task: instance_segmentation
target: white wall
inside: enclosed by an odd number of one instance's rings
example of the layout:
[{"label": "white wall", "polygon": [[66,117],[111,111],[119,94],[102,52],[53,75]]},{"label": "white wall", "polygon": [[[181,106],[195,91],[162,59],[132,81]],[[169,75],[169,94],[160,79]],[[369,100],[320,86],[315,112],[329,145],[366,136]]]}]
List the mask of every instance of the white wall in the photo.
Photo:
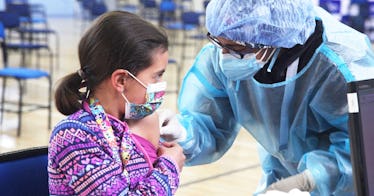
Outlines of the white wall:
[{"label": "white wall", "polygon": [[[78,5],[76,0],[29,0],[30,3],[35,3],[44,5],[47,11],[47,14],[50,16],[73,16],[75,10],[76,12],[78,8]],[[5,10],[5,0],[0,0],[0,10]]]},{"label": "white wall", "polygon": [[48,16],[73,16],[74,12],[76,8],[77,4],[76,0],[29,0],[30,3],[36,3],[44,5],[47,11]]}]

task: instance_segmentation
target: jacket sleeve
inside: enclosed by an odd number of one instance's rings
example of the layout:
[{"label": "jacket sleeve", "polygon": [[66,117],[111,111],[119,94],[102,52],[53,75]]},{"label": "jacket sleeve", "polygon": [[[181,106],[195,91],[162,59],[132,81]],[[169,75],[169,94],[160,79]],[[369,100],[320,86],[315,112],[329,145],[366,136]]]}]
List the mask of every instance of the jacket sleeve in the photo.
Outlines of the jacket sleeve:
[{"label": "jacket sleeve", "polygon": [[[144,179],[145,184],[149,187],[144,190],[151,190],[146,194],[142,193],[142,195],[161,195],[159,196],[168,195],[173,195],[175,194],[180,182],[179,179],[179,174],[180,174],[176,163],[171,159],[170,158],[165,156],[160,156],[154,165],[154,169],[153,169],[151,174],[148,178]],[[156,188],[159,189],[157,193],[150,191],[153,190],[152,185],[153,187],[155,183],[159,184],[156,186],[162,186],[162,188]],[[137,190],[141,190],[138,187]],[[139,185],[142,186],[144,185]]]},{"label": "jacket sleeve", "polygon": [[111,152],[104,149],[99,138],[93,131],[88,128],[83,126],[77,126],[78,122],[66,122],[57,126],[53,132],[50,143],[49,154],[49,164],[48,169],[50,177],[50,184],[60,184],[66,186],[63,191],[61,188],[58,192],[51,192],[52,195],[141,195],[147,193],[150,195],[172,195],[176,190],[179,184],[179,173],[176,168],[176,164],[165,157],[160,157],[152,170],[145,176],[140,177],[136,176],[132,176],[124,169],[122,164],[115,161],[112,157]]},{"label": "jacket sleeve", "polygon": [[191,68],[188,72],[183,81],[178,101],[178,107],[181,115],[179,117],[181,124],[187,129],[187,139],[180,143],[183,148],[187,158],[186,165],[193,165],[209,163],[218,159],[229,149],[237,135],[240,127],[235,120],[227,94],[224,89],[224,85],[219,75],[218,57],[219,51],[212,45],[208,43],[200,52],[197,56]]}]

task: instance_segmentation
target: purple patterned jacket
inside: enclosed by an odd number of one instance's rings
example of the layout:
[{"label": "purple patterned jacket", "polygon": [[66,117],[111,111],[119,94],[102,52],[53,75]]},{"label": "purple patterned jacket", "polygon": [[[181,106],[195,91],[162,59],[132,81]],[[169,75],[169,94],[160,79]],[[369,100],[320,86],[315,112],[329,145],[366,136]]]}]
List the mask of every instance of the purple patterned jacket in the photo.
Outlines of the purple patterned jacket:
[{"label": "purple patterned jacket", "polygon": [[49,174],[49,190],[51,195],[146,195],[159,196],[174,195],[179,185],[179,172],[175,163],[167,157],[161,156],[152,164],[143,149],[129,131],[126,124],[113,117],[109,116],[109,120],[113,128],[117,144],[120,145],[122,140],[126,140],[126,144],[130,147],[130,158],[126,165],[114,161],[112,151],[93,115],[89,110],[89,107],[85,107],[85,109],[78,111],[56,125],[50,137],[48,170]]}]

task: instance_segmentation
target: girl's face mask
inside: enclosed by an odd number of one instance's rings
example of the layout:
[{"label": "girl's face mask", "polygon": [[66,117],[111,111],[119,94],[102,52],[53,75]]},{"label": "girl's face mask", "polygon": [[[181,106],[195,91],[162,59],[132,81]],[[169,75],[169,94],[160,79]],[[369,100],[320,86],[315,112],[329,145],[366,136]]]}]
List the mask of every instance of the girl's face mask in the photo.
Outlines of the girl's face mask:
[{"label": "girl's face mask", "polygon": [[146,101],[144,104],[140,104],[130,103],[126,97],[123,93],[121,94],[125,100],[126,101],[126,105],[124,119],[140,119],[145,117],[151,114],[159,108],[159,107],[162,103],[166,88],[166,82],[160,82],[146,85],[137,78],[132,74],[128,72],[131,77],[132,77],[137,81],[145,88],[146,88]]}]

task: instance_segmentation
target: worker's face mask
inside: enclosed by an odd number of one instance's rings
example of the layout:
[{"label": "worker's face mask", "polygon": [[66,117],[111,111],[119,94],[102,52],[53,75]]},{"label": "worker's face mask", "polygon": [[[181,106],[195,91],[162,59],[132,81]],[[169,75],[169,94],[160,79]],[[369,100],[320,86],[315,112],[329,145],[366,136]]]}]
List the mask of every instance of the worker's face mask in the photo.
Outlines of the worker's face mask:
[{"label": "worker's face mask", "polygon": [[[235,57],[228,53],[226,54],[222,54],[221,52],[220,62],[220,66],[222,70],[222,71],[227,78],[233,80],[244,80],[246,79],[255,72],[261,68],[268,62],[272,55],[275,49],[271,48],[262,50],[270,50],[268,51],[263,51],[263,55],[258,59],[256,59],[256,56],[261,53],[261,49],[256,53],[251,53],[244,55],[243,59],[240,59]],[[270,55],[264,55],[268,52],[272,52],[271,53]]]},{"label": "worker's face mask", "polygon": [[124,118],[127,119],[140,119],[145,117],[151,114],[159,108],[159,107],[162,103],[166,88],[166,82],[161,82],[150,84],[147,85],[147,86],[134,76],[130,74],[133,78],[137,80],[145,89],[146,87],[146,102],[143,104],[137,104],[129,102],[125,95],[123,93],[121,94],[125,100],[126,101],[126,105]]}]

